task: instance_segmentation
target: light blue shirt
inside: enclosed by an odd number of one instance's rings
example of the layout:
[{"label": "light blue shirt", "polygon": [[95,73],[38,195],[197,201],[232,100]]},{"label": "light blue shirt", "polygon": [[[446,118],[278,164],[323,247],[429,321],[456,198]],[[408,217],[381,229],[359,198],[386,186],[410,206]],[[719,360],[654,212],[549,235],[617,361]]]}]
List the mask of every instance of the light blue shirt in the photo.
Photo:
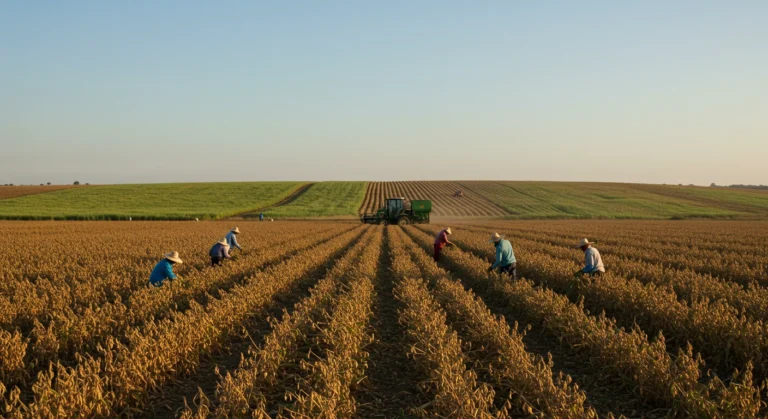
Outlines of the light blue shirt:
[{"label": "light blue shirt", "polygon": [[516,263],[516,260],[511,243],[508,240],[502,239],[498,245],[496,245],[496,256],[494,264],[492,265],[492,269],[494,268],[507,266],[513,263]]},{"label": "light blue shirt", "polygon": [[236,239],[236,235],[234,232],[230,231],[226,236],[226,240],[230,247],[231,248],[237,248],[241,250],[243,249],[239,246],[239,245]]}]

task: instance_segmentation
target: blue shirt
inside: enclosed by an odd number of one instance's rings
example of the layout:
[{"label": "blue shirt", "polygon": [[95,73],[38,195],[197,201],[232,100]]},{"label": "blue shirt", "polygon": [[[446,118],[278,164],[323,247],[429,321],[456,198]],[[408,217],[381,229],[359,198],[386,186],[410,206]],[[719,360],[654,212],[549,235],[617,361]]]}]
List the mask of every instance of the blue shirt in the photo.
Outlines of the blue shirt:
[{"label": "blue shirt", "polygon": [[155,266],[151,274],[149,279],[149,283],[157,286],[162,285],[162,282],[166,279],[176,279],[176,276],[173,272],[172,268],[172,264],[168,259],[163,259]]},{"label": "blue shirt", "polygon": [[230,258],[228,251],[228,247],[217,242],[209,251],[209,256],[213,258],[217,258],[221,259]]},{"label": "blue shirt", "polygon": [[230,247],[231,248],[237,248],[241,250],[243,249],[239,246],[239,245],[236,239],[236,234],[233,232],[229,232],[226,236],[226,240]]},{"label": "blue shirt", "polygon": [[496,256],[494,264],[493,263],[492,268],[501,267],[507,266],[513,263],[516,263],[516,260],[511,243],[507,240],[502,239],[498,245],[496,245]]}]

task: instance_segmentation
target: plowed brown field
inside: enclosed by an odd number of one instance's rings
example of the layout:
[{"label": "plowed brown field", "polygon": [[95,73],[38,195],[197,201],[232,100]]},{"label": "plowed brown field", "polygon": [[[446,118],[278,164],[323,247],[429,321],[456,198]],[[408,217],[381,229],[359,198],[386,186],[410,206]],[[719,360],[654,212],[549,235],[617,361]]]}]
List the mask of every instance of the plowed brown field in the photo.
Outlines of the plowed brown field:
[{"label": "plowed brown field", "polygon": [[46,185],[44,186],[0,186],[0,199],[5,199],[37,194],[42,193],[68,189],[76,187],[72,185]]}]

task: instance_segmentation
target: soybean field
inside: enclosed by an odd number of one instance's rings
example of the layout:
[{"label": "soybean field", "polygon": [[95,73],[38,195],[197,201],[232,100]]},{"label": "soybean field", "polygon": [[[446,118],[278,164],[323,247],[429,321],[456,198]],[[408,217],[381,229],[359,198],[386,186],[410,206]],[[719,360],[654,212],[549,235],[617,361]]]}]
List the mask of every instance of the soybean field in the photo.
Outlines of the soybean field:
[{"label": "soybean field", "polygon": [[[209,417],[374,418],[419,417],[657,418],[666,417],[741,418],[764,417],[768,371],[768,223],[740,221],[528,221],[472,219],[452,225],[454,246],[446,248],[439,263],[432,259],[433,236],[447,225],[375,226],[343,221],[239,222],[241,250],[219,267],[209,267],[207,249],[235,225],[226,221],[180,222],[82,222],[0,221],[0,406],[4,417]],[[496,231],[512,242],[518,261],[518,281],[486,271],[495,252],[488,239]],[[608,270],[602,277],[573,277],[585,257],[574,245],[584,236],[596,242]],[[185,263],[173,267],[179,277],[158,288],[147,286],[148,275],[164,253],[177,250]]]}]

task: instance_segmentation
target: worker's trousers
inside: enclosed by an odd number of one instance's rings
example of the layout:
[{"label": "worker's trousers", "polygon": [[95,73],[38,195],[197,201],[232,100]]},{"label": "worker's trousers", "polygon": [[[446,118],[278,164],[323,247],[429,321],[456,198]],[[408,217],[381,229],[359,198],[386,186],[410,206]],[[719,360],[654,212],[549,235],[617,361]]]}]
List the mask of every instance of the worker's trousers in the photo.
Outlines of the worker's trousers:
[{"label": "worker's trousers", "polygon": [[499,268],[499,272],[505,274],[509,275],[512,280],[517,280],[516,269],[516,263],[512,263],[512,264],[504,266]]},{"label": "worker's trousers", "polygon": [[211,257],[211,266],[218,266],[222,264],[222,261],[223,259],[219,257]]},{"label": "worker's trousers", "polygon": [[434,259],[436,262],[439,261],[442,249],[443,249],[444,245],[442,244],[435,244],[434,247]]}]

